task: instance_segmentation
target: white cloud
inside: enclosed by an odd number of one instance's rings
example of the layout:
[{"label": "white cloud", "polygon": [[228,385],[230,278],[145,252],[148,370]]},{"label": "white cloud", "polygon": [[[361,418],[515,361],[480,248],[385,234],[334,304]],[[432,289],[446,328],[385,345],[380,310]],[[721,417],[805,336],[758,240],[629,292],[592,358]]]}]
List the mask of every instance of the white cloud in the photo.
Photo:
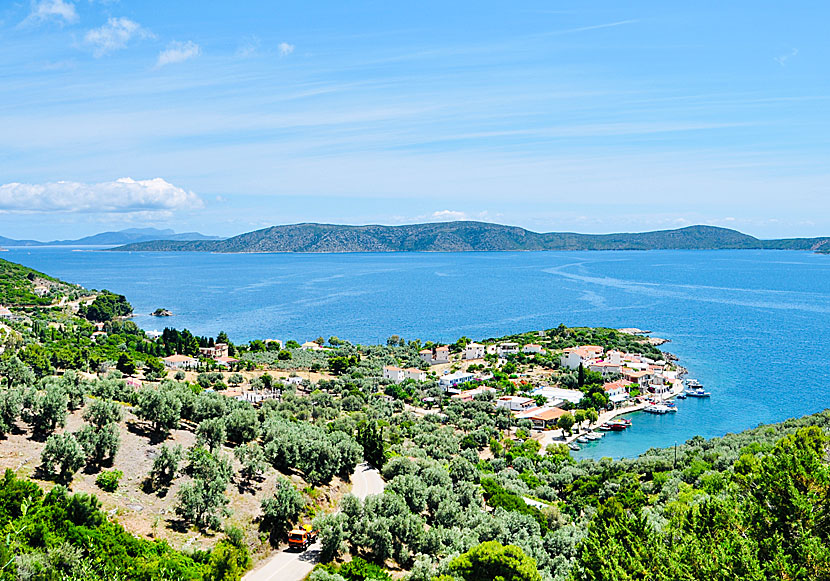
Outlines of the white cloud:
[{"label": "white cloud", "polygon": [[285,56],[289,55],[294,52],[295,46],[286,42],[281,42],[278,46],[280,56]]},{"label": "white cloud", "polygon": [[794,48],[789,52],[773,58],[773,60],[781,66],[786,66],[788,60],[796,56],[799,52],[797,48]]},{"label": "white cloud", "polygon": [[180,63],[199,56],[201,52],[200,46],[192,41],[183,42],[177,41],[173,41],[166,46],[168,47],[159,54],[156,66],[161,67],[170,64]]},{"label": "white cloud", "polygon": [[40,184],[9,183],[0,186],[0,213],[115,213],[122,214],[156,212],[168,213],[174,210],[198,208],[203,207],[203,202],[196,194],[173,185],[161,178],[146,180],[134,180],[130,178],[121,178],[114,181],[89,184],[63,181]]},{"label": "white cloud", "polygon": [[89,30],[84,37],[84,43],[92,48],[94,56],[100,57],[117,50],[124,49],[133,38],[146,38],[152,36],[151,32],[145,29],[135,22],[127,18],[110,18],[106,24],[98,28]]},{"label": "white cloud", "polygon": [[75,8],[75,4],[71,1],[59,0],[32,0],[32,8],[30,14],[23,23],[38,23],[51,20],[56,20],[62,23],[73,23],[77,22],[79,18]]},{"label": "white cloud", "polygon": [[254,35],[243,40],[238,47],[235,53],[236,57],[241,58],[246,58],[254,56],[258,53],[261,42],[259,38]]},{"label": "white cloud", "polygon": [[444,210],[434,212],[428,217],[432,220],[439,221],[450,221],[465,220],[469,219],[467,214],[462,211]]}]

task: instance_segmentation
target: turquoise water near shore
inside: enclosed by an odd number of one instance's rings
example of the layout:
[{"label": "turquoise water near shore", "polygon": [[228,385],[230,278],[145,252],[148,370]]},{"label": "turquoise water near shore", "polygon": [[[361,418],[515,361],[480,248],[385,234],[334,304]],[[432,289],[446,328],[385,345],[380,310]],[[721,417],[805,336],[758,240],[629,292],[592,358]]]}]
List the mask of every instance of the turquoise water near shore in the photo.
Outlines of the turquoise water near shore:
[{"label": "turquoise water near shore", "polygon": [[681,363],[713,393],[711,399],[678,401],[679,413],[663,416],[634,413],[632,429],[584,446],[578,458],[634,456],[654,446],[670,446],[698,435],[710,437],[829,408],[830,400],[830,257],[791,251],[706,251],[346,254],[265,254],[127,253],[70,250],[65,248],[13,248],[1,256],[90,288],[106,288],[126,295],[140,314],[167,307],[176,315],[164,320],[141,314],[134,320],[145,329],[173,326],[212,336],[224,329],[238,343],[255,337],[304,340],[335,335],[357,342],[382,342],[391,334],[449,341],[464,335],[479,339],[560,324],[644,328],[672,341],[663,348],[679,356]]}]

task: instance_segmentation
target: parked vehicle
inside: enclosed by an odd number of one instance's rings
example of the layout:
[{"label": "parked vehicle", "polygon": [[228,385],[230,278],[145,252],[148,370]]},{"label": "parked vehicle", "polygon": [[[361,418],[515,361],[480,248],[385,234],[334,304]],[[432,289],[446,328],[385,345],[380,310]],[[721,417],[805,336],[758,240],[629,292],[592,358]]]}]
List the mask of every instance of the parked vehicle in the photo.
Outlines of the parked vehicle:
[{"label": "parked vehicle", "polygon": [[312,529],[310,525],[306,525],[300,529],[299,527],[289,532],[288,538],[289,548],[297,549],[303,551],[317,539],[318,531]]}]

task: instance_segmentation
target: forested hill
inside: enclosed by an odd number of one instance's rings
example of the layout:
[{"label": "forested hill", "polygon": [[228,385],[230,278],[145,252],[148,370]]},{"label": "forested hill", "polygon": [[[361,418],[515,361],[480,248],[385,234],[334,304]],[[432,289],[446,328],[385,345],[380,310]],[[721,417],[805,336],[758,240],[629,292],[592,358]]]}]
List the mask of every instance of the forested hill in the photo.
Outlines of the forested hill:
[{"label": "forested hill", "polygon": [[309,223],[275,226],[239,235],[225,240],[181,241],[152,241],[125,245],[114,249],[122,251],[174,251],[231,252],[394,252],[409,251],[432,252],[576,250],[723,249],[789,249],[814,250],[830,241],[826,238],[813,239],[761,240],[734,230],[710,226],[693,226],[674,230],[598,235],[571,233],[538,233],[517,227],[470,221],[458,221],[396,226],[370,225],[364,226],[333,225]]},{"label": "forested hill", "polygon": [[82,291],[80,287],[66,283],[50,276],[19,264],[0,259],[0,305],[4,306],[21,305],[50,305],[58,294],[67,295],[75,291]]}]

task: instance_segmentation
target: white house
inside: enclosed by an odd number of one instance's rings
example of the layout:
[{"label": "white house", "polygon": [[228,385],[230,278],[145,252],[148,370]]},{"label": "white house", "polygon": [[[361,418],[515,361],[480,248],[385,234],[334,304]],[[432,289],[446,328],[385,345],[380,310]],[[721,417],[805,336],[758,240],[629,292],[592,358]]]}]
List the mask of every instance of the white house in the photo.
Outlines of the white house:
[{"label": "white house", "polygon": [[586,346],[572,347],[564,349],[563,354],[560,359],[561,366],[571,369],[577,369],[580,364],[584,365],[589,361],[599,357],[603,352],[603,347],[588,345]]},{"label": "white house", "polygon": [[164,365],[169,368],[174,368],[178,369],[187,368],[195,368],[199,366],[199,361],[193,357],[177,354],[176,354],[163,358]]},{"label": "white house", "polygon": [[618,403],[628,398],[628,382],[624,380],[618,380],[614,382],[605,383],[603,387],[606,394],[611,402]]},{"label": "white house", "polygon": [[299,376],[290,376],[282,378],[282,382],[287,385],[291,385],[298,386],[302,384],[303,378]]},{"label": "white house", "polygon": [[647,386],[653,375],[646,371],[636,371],[624,368],[623,371],[623,377],[630,383],[635,383],[642,387]]},{"label": "white house", "polygon": [[405,379],[410,379],[415,381],[422,382],[426,381],[427,372],[417,368],[412,367],[404,370],[405,375]]},{"label": "white house", "polygon": [[223,343],[216,343],[214,347],[200,347],[199,352],[206,357],[215,359],[229,356],[229,349],[227,344]]},{"label": "white house", "polygon": [[416,368],[403,369],[395,366],[385,366],[383,369],[383,376],[385,379],[389,379],[396,383],[400,383],[405,380],[409,379],[421,382],[426,381],[426,372]]},{"label": "white house", "polygon": [[504,396],[497,399],[495,403],[496,407],[509,409],[509,410],[517,412],[525,411],[530,409],[536,407],[536,403],[532,398],[517,396]]},{"label": "white house", "polygon": [[0,318],[11,319],[13,316],[12,312],[5,306],[0,306]]},{"label": "white house", "polygon": [[151,340],[155,340],[161,337],[163,333],[157,330],[154,330],[150,331],[145,331],[146,336]]},{"label": "white house", "polygon": [[574,404],[578,404],[584,396],[584,392],[577,390],[567,389],[549,386],[544,386],[537,388],[530,393],[533,395],[542,395],[547,398],[547,405],[552,406],[560,405],[554,402],[557,402],[569,401]]},{"label": "white house", "polygon": [[497,391],[496,389],[488,386],[482,386],[477,388],[466,390],[451,396],[451,399],[458,401],[465,402],[471,401],[477,396],[484,393],[493,392],[493,393]]},{"label": "white house", "polygon": [[215,357],[214,360],[219,366],[226,367],[230,367],[234,363],[238,362],[238,359],[228,356],[223,356],[219,357]]},{"label": "white house", "polygon": [[541,354],[545,353],[545,349],[541,345],[537,344],[527,344],[523,346],[522,351],[525,354]]},{"label": "white house", "polygon": [[383,366],[383,378],[391,380],[396,383],[402,382],[406,377],[406,373],[404,369],[394,366]]},{"label": "white house", "polygon": [[600,373],[605,377],[614,374],[620,374],[622,371],[622,367],[620,364],[607,361],[597,361],[589,363],[588,368],[589,370]]},{"label": "white house", "polygon": [[425,349],[420,351],[419,354],[422,360],[426,363],[432,365],[445,363],[449,362],[449,346],[439,346],[432,349]]},{"label": "white house", "polygon": [[499,344],[499,355],[503,356],[508,355],[514,355],[519,353],[520,347],[518,343],[508,342]]},{"label": "white house", "polygon": [[472,342],[466,345],[464,352],[464,360],[480,359],[485,357],[485,349],[484,345]]},{"label": "white house", "polygon": [[454,387],[461,384],[475,380],[475,374],[458,371],[453,373],[442,376],[439,380],[439,385],[446,389]]},{"label": "white house", "polygon": [[322,350],[322,348],[318,343],[311,341],[307,342],[306,342],[301,345],[301,350],[311,350],[313,351]]}]

